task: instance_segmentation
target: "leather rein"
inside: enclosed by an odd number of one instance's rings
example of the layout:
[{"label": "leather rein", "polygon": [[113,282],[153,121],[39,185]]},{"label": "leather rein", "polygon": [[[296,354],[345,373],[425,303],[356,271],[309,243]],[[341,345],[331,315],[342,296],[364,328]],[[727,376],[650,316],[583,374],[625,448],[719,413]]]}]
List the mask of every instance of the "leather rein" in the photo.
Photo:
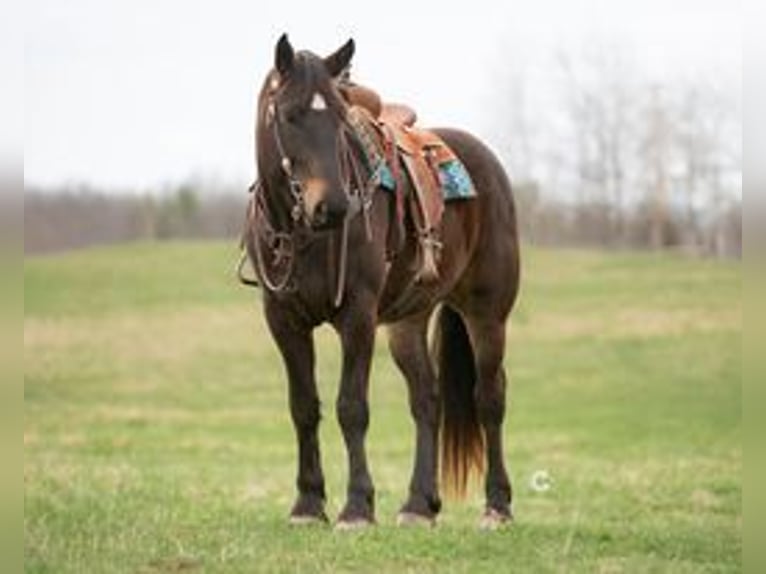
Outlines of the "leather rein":
[{"label": "leather rein", "polygon": [[[267,104],[267,120],[271,123],[281,168],[286,178],[293,205],[290,212],[294,225],[288,231],[276,229],[265,199],[266,189],[260,177],[248,188],[251,194],[240,245],[242,253],[236,269],[238,280],[245,285],[253,287],[262,287],[272,294],[282,294],[295,290],[294,278],[296,253],[308,242],[301,242],[302,238],[310,241],[313,237],[305,204],[303,183],[294,173],[292,160],[285,151],[280,134],[279,121],[273,96]],[[341,306],[345,289],[348,259],[348,239],[350,223],[357,214],[362,213],[367,241],[372,241],[370,214],[372,199],[378,183],[375,172],[365,179],[360,161],[349,141],[349,137],[357,138],[354,126],[344,116],[338,135],[338,160],[343,188],[349,206],[342,223],[340,250],[333,300],[334,309]],[[244,246],[249,232],[253,236],[255,256],[252,264],[256,279],[245,277],[244,266],[249,254]],[[282,268],[280,276],[276,277],[275,268]],[[329,250],[334,247],[335,241],[328,241]]]}]

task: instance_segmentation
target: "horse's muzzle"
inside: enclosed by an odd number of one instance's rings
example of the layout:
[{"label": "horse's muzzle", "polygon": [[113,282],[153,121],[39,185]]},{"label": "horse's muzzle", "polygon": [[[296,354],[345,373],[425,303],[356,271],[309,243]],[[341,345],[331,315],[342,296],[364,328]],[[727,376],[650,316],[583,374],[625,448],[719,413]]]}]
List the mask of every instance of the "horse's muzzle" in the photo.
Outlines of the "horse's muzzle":
[{"label": "horse's muzzle", "polygon": [[342,224],[348,210],[348,201],[344,199],[342,202],[338,201],[322,200],[317,204],[311,217],[311,227],[316,230],[330,229],[338,227]]}]

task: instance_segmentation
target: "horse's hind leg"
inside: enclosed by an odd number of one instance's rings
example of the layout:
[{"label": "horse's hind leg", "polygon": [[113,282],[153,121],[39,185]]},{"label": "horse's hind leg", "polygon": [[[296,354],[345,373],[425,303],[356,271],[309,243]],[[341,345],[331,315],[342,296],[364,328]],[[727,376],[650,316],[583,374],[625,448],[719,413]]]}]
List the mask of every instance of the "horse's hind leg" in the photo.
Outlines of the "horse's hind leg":
[{"label": "horse's hind leg", "polygon": [[506,409],[506,378],[503,366],[506,330],[504,321],[477,317],[468,315],[466,321],[474,352],[478,379],[475,394],[477,413],[485,435],[487,469],[485,481],[486,509],[481,526],[491,528],[511,518],[512,487],[504,463],[502,430]]},{"label": "horse's hind leg", "polygon": [[416,425],[416,441],[414,466],[409,488],[409,497],[401,509],[399,516],[399,524],[421,521],[432,524],[441,507],[437,484],[439,406],[437,382],[428,351],[427,337],[428,313],[393,324],[389,328],[389,345],[393,358],[406,379],[408,388],[410,409]]}]

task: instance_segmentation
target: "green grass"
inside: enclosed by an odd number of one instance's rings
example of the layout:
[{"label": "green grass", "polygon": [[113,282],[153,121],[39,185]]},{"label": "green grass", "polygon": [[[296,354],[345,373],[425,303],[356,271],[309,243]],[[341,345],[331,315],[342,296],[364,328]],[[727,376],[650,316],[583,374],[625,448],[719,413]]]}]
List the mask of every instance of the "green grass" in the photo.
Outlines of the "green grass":
[{"label": "green grass", "polygon": [[[511,325],[507,362],[511,383],[507,452],[515,487],[516,523],[508,530],[486,534],[475,529],[482,503],[478,486],[465,501],[448,501],[436,530],[397,530],[393,518],[406,493],[413,439],[403,382],[387,353],[384,330],[380,330],[372,379],[369,455],[378,493],[378,527],[362,533],[338,533],[329,528],[291,529],[285,519],[294,495],[295,452],[281,364],[261,316],[257,293],[238,286],[230,273],[237,254],[233,244],[179,243],[130,245],[25,260],[24,358],[25,362],[25,561],[28,572],[471,572],[725,572],[741,570],[742,529],[741,362],[741,266],[667,256],[540,250],[525,251],[522,297]],[[345,490],[345,456],[333,409],[339,368],[338,345],[331,331],[319,331],[318,371],[326,417],[321,430],[330,512],[337,513]],[[535,493],[528,482],[537,469],[546,469],[555,480],[551,491]]]}]

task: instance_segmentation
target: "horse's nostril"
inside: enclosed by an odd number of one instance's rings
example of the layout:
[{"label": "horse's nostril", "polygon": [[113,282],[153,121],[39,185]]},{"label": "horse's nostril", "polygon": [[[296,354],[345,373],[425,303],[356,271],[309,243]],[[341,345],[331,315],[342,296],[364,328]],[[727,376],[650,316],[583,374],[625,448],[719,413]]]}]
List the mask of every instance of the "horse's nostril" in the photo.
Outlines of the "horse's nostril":
[{"label": "horse's nostril", "polygon": [[346,215],[347,207],[344,203],[339,202],[332,199],[319,201],[314,208],[311,219],[313,227],[319,229],[327,228],[338,225]]},{"label": "horse's nostril", "polygon": [[314,214],[314,219],[317,224],[322,224],[326,222],[328,214],[328,208],[326,202],[322,201],[322,202],[318,203],[315,209]]},{"label": "horse's nostril", "polygon": [[342,201],[334,201],[328,208],[329,213],[333,218],[342,219],[345,215],[347,211],[348,207],[348,203],[347,199]]}]

